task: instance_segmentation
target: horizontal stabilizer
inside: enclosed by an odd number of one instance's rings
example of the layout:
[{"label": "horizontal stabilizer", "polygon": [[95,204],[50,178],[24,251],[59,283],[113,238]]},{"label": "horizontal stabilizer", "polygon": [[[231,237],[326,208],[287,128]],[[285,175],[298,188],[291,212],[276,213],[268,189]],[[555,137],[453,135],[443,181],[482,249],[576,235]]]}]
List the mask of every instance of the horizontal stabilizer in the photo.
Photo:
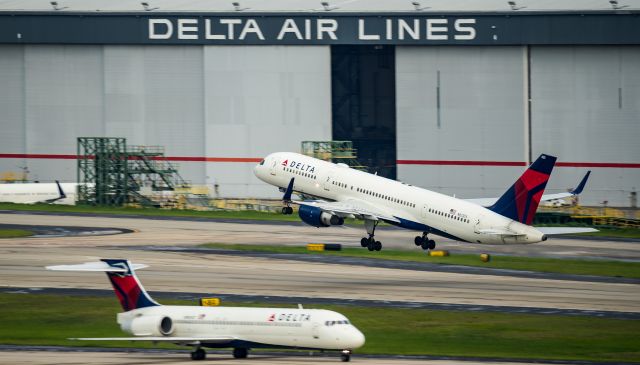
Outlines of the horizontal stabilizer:
[{"label": "horizontal stabilizer", "polygon": [[[65,265],[47,266],[46,269],[56,271],[78,271],[101,272],[126,272],[129,270],[125,267],[115,267],[110,265],[105,262],[88,262],[83,264]],[[131,264],[131,269],[134,270],[142,269],[148,267],[148,265],[140,264]]]},{"label": "horizontal stabilizer", "polygon": [[598,230],[593,228],[581,227],[534,227],[539,231],[546,235],[555,235],[570,234],[585,233],[594,232],[598,232]]}]

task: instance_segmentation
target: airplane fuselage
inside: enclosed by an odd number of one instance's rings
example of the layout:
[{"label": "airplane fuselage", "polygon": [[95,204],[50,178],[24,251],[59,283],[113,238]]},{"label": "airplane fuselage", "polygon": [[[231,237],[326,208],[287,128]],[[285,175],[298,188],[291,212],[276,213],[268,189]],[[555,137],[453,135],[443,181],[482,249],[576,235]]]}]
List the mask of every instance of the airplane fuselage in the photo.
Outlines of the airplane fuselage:
[{"label": "airplane fuselage", "polygon": [[[309,309],[224,307],[168,306],[156,306],[136,309],[118,314],[118,322],[123,330],[135,336],[196,337],[231,337],[242,339],[231,343],[226,342],[219,347],[285,347],[334,350],[353,349],[361,346],[364,342],[364,335],[348,321],[346,317],[336,312],[325,310]],[[207,344],[206,347],[216,347],[215,344]],[[165,320],[163,329],[163,321],[167,316],[171,321]]]},{"label": "airplane fuselage", "polygon": [[[396,218],[397,222],[389,221],[389,223],[411,230],[431,233],[458,240],[476,243],[491,244],[516,243],[533,243],[545,240],[546,236],[535,228],[508,218],[476,204],[428,190],[350,168],[343,164],[335,164],[296,153],[278,152],[269,155],[253,170],[257,177],[267,183],[284,189],[294,177],[294,191],[328,200],[347,203],[356,201],[359,206],[369,206]],[[508,236],[498,233],[491,234],[492,228],[499,232],[509,231],[515,234]]]}]

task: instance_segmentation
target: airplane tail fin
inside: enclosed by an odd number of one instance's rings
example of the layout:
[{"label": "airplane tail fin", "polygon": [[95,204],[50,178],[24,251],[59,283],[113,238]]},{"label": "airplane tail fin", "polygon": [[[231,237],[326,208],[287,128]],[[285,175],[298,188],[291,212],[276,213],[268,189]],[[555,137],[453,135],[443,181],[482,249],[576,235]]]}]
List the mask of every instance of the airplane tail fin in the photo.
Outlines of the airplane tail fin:
[{"label": "airplane tail fin", "polygon": [[532,223],[536,211],[556,161],[556,157],[548,155],[542,154],[496,202],[497,203],[487,208],[493,211],[504,216],[528,225]]},{"label": "airplane tail fin", "polygon": [[47,266],[45,269],[59,271],[81,271],[104,272],[106,273],[114,289],[124,311],[129,311],[135,309],[161,305],[150,297],[135,274],[135,270],[147,267],[146,265],[137,264],[133,264],[124,259],[101,259],[101,261],[75,265],[69,265]]},{"label": "airplane tail fin", "polygon": [[58,180],[55,180],[55,182],[57,186],[59,194],[59,198],[57,199],[63,199],[67,197]]}]

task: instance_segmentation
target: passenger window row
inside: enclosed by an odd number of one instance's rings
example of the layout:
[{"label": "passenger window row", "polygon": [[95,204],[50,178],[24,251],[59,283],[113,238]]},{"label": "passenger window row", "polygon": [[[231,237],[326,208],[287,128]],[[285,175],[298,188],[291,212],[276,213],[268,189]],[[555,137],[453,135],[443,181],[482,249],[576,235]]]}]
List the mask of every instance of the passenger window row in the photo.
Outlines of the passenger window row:
[{"label": "passenger window row", "polygon": [[469,219],[460,217],[447,213],[442,212],[434,209],[429,209],[429,212],[437,215],[446,217],[452,219],[460,221],[467,223],[471,222],[470,221]]},{"label": "passenger window row", "polygon": [[304,172],[286,167],[283,169],[287,172],[289,172],[295,174],[312,179],[316,180],[316,176],[312,174]]},{"label": "passenger window row", "polygon": [[357,191],[361,193],[382,199],[393,202],[397,204],[398,204],[410,207],[415,207],[415,204],[410,202],[405,201],[391,196],[379,193],[369,190],[361,188],[357,188]]}]

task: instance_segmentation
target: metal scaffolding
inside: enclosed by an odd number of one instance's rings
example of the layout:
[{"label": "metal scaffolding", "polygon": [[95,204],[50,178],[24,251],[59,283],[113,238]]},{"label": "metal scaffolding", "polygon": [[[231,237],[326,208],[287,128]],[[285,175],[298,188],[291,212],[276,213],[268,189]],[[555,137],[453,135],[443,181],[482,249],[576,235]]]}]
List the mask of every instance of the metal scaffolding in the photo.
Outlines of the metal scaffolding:
[{"label": "metal scaffolding", "polygon": [[357,151],[353,146],[351,141],[302,141],[302,154],[323,160],[338,163],[343,163],[353,168],[366,171],[367,167],[362,165],[357,159]]},{"label": "metal scaffolding", "polygon": [[120,206],[126,203],[137,203],[147,206],[175,206],[175,197],[168,197],[162,194],[152,194],[156,192],[173,191],[177,188],[187,188],[191,185],[179,175],[176,165],[169,162],[164,155],[164,148],[157,146],[126,146],[126,138],[94,137],[79,137],[78,142],[78,165],[77,174],[79,186],[78,191],[78,202],[82,204],[112,206]]},{"label": "metal scaffolding", "polygon": [[77,145],[77,161],[78,203],[84,204],[110,206],[120,206],[128,200],[128,188],[126,142],[126,138],[83,137],[79,137]]}]

